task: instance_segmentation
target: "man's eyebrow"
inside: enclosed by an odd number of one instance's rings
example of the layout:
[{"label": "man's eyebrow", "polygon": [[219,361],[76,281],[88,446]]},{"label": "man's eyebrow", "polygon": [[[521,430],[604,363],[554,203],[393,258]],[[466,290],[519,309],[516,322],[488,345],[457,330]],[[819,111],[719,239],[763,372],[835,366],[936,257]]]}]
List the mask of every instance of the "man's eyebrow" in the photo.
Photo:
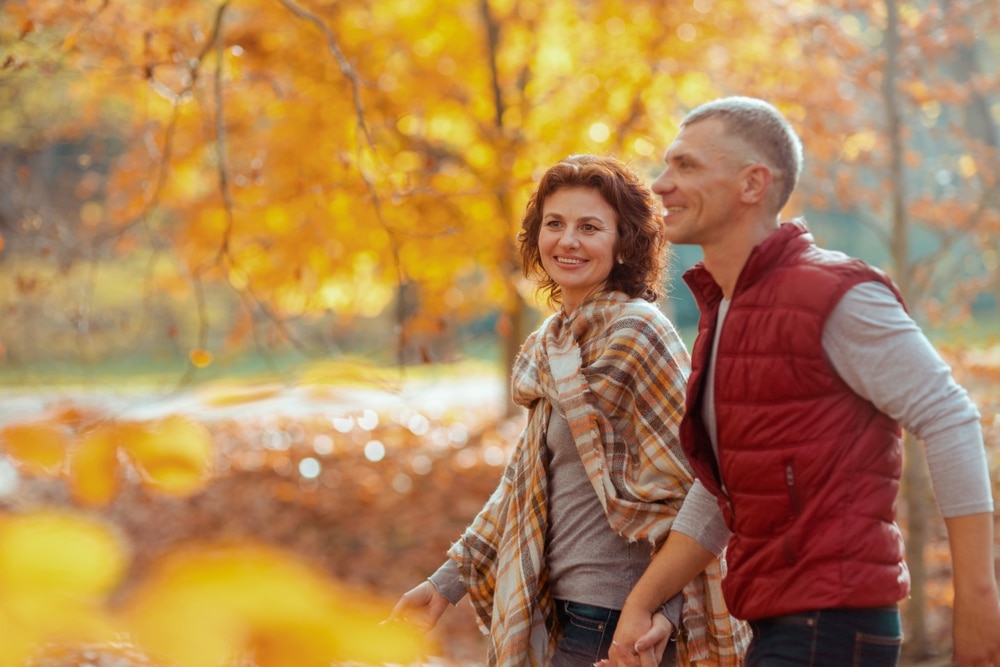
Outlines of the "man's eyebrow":
[{"label": "man's eyebrow", "polygon": [[674,152],[667,151],[664,157],[664,162],[675,161],[679,159],[695,159],[691,152],[687,150],[682,149]]}]

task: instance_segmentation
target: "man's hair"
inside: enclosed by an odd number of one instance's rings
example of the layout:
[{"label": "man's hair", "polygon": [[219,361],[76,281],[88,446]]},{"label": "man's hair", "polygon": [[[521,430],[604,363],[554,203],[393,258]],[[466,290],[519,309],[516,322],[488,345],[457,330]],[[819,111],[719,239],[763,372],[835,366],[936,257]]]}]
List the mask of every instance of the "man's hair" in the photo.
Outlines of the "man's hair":
[{"label": "man's hair", "polygon": [[770,168],[778,184],[777,211],[781,210],[787,203],[796,186],[802,170],[803,152],[801,141],[787,119],[769,102],[750,97],[734,96],[715,100],[697,107],[688,113],[681,122],[681,127],[712,118],[722,120],[728,134],[742,141],[758,154],[756,158]]},{"label": "man's hair", "polygon": [[614,156],[572,155],[555,164],[546,171],[528,201],[522,221],[522,228],[517,237],[524,276],[535,279],[540,290],[546,294],[550,303],[561,303],[561,287],[543,270],[538,245],[544,205],[547,198],[562,188],[575,187],[590,189],[598,193],[616,213],[618,238],[615,253],[616,261],[607,280],[606,288],[655,302],[663,292],[665,275],[670,252],[664,232],[661,210],[652,192],[635,170]]}]

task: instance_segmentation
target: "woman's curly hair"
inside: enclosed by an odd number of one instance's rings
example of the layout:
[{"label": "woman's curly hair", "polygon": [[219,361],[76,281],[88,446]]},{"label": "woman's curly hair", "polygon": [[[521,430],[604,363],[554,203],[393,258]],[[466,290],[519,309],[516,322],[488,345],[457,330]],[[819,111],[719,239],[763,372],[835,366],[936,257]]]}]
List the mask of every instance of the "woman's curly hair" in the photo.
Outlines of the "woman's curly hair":
[{"label": "woman's curly hair", "polygon": [[550,304],[561,303],[561,288],[543,269],[538,244],[544,205],[547,198],[561,188],[580,187],[596,190],[616,213],[618,238],[615,254],[616,261],[607,280],[606,289],[621,291],[632,297],[656,302],[665,290],[665,274],[671,254],[663,229],[662,214],[652,192],[630,166],[615,157],[591,155],[573,155],[562,160],[546,171],[527,204],[518,237],[524,275],[536,281],[540,290],[545,293]]}]

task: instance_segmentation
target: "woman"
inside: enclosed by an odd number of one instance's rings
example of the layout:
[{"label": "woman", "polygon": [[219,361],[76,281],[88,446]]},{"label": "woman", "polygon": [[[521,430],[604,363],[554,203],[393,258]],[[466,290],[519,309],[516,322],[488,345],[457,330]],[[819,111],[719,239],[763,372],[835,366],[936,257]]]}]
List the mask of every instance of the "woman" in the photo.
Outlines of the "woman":
[{"label": "woman", "polygon": [[[548,169],[528,203],[518,238],[524,271],[559,309],[528,337],[515,363],[511,385],[516,402],[528,409],[528,421],[496,491],[448,554],[448,561],[430,578],[402,596],[391,617],[431,629],[447,607],[469,594],[481,628],[489,634],[489,665],[587,666],[606,656],[624,599],[665,537],[693,479],[677,438],[689,361],[686,350],[671,323],[656,306],[668,255],[658,208],[649,189],[628,166],[611,157],[571,156]],[[651,650],[654,665],[663,656],[663,664],[738,665],[748,639],[747,628],[728,614],[720,591],[721,563],[715,562],[657,614],[653,623],[679,626],[676,652],[664,641]]]}]

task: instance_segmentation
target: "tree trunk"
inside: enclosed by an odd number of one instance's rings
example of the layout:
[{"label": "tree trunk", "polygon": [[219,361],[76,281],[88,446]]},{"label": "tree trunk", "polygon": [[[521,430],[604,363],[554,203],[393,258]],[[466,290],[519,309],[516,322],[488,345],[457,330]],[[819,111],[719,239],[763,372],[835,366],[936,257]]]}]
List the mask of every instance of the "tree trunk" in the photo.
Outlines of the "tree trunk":
[{"label": "tree trunk", "polygon": [[[895,278],[904,300],[909,301],[911,289],[908,229],[909,225],[905,204],[904,156],[902,115],[897,91],[898,59],[900,50],[899,37],[899,12],[897,0],[886,0],[887,20],[885,35],[886,62],[882,89],[890,148],[891,212],[892,217],[891,247]],[[906,511],[906,554],[912,582],[912,596],[906,608],[906,624],[908,628],[907,651],[915,657],[925,657],[929,652],[926,618],[926,572],[925,553],[928,509],[923,454],[919,442],[908,432],[904,439],[904,466],[902,490]]]},{"label": "tree trunk", "polygon": [[[509,276],[508,283],[508,297],[502,317],[504,321],[498,332],[502,342],[502,357],[506,378],[510,378],[516,356],[526,333],[524,329],[524,315],[525,305],[513,281],[519,270],[520,262],[516,248],[505,235],[501,242],[505,244],[502,252],[505,275]],[[500,79],[498,64],[500,44],[500,24],[494,17],[488,0],[480,0],[479,8],[486,34],[487,57],[491,75],[491,91],[494,109],[494,125],[499,139],[504,136],[504,116],[505,104]],[[513,229],[514,211],[507,187],[503,183],[496,188],[496,197],[502,220],[507,222],[507,227]],[[509,417],[517,415],[521,408],[513,402],[511,392],[507,390],[504,414]]]}]

